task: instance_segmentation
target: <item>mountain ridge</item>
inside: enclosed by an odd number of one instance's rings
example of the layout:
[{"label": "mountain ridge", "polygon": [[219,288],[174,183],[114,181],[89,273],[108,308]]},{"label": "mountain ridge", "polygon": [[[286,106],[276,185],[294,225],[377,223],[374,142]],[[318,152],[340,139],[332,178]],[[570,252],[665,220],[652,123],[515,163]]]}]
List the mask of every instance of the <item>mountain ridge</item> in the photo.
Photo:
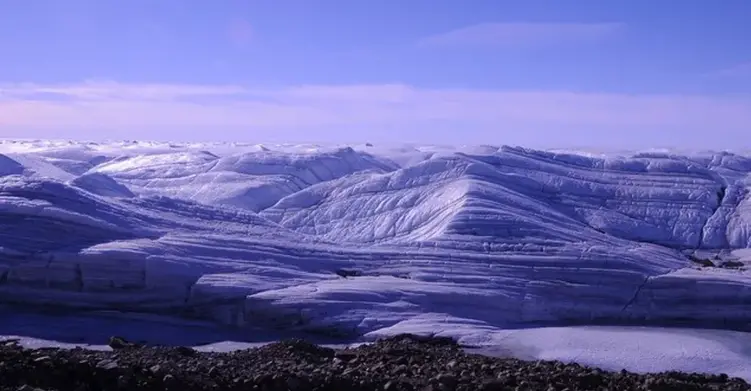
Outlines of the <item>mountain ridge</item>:
[{"label": "mountain ridge", "polygon": [[[630,158],[597,157],[510,147],[435,153],[401,147],[395,159],[385,150],[317,147],[220,145],[166,146],[158,144],[97,145],[54,147],[46,157],[44,146],[21,153],[16,145],[0,162],[0,219],[6,222],[0,236],[0,301],[125,311],[165,311],[180,316],[205,318],[232,325],[264,324],[311,330],[325,330],[364,335],[431,314],[439,319],[459,319],[491,329],[523,324],[595,323],[607,319],[613,322],[667,322],[685,320],[688,324],[743,325],[751,321],[751,275],[745,270],[751,239],[751,158],[733,154],[684,156],[662,153],[637,154]],[[737,268],[708,268],[691,261],[705,258],[736,262]]]}]

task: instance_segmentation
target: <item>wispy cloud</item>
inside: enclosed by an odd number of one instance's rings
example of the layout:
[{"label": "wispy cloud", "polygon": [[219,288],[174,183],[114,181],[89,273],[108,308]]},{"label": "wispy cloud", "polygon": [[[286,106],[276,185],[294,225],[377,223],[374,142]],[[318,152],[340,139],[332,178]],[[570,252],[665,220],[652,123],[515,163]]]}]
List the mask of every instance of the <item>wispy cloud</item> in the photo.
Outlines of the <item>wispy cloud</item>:
[{"label": "wispy cloud", "polygon": [[432,47],[461,46],[535,47],[571,43],[586,43],[599,41],[622,30],[625,26],[620,23],[484,23],[461,28],[454,30],[423,38],[417,43],[421,46]]},{"label": "wispy cloud", "polygon": [[[635,95],[554,91],[507,91],[416,88],[408,85],[305,86],[273,89],[254,89],[241,86],[139,85],[112,83],[86,83],[79,85],[13,85],[0,88],[0,136],[52,137],[169,138],[175,139],[208,138],[295,141],[299,140],[342,141],[369,139],[392,141],[467,142],[492,142],[538,146],[544,143],[554,146],[616,144],[620,146],[649,146],[693,142],[713,147],[732,146],[751,129],[751,97],[659,95]],[[38,92],[53,92],[67,98],[47,97]]]},{"label": "wispy cloud", "polygon": [[0,99],[41,100],[48,100],[54,98],[61,100],[78,101],[138,100],[159,100],[195,97],[216,96],[230,96],[245,93],[247,89],[231,85],[184,85],[162,84],[126,84],[109,81],[87,81],[79,84],[63,84],[43,85],[31,83],[0,85]]},{"label": "wispy cloud", "polygon": [[737,64],[726,68],[715,71],[710,73],[710,76],[721,77],[733,78],[738,77],[742,77],[751,78],[751,61],[743,63]]}]

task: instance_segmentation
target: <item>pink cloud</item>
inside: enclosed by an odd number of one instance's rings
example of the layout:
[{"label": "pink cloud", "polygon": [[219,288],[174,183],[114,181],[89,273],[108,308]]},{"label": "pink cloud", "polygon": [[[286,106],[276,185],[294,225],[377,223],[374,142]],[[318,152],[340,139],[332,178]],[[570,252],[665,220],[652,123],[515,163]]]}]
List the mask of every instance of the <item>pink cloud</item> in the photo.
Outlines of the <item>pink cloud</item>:
[{"label": "pink cloud", "polygon": [[246,46],[252,41],[254,37],[254,33],[252,25],[246,20],[242,19],[236,19],[231,21],[227,29],[227,35],[232,43],[238,46]]}]

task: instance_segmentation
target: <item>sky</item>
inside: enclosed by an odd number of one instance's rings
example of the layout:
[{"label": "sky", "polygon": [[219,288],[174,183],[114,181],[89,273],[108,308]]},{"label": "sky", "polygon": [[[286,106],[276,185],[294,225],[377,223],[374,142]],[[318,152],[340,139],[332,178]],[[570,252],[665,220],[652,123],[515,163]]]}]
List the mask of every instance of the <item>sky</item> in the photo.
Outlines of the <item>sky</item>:
[{"label": "sky", "polygon": [[616,148],[751,149],[751,0],[514,0],[0,0],[0,138],[14,138],[351,143],[502,144],[544,148]]}]

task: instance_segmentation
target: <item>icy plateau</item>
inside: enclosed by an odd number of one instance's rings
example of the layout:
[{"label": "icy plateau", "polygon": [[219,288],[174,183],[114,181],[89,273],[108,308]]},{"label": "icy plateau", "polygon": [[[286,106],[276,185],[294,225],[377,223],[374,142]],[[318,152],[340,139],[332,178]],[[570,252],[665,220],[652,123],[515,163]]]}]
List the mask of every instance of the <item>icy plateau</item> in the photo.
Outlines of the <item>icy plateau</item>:
[{"label": "icy plateau", "polygon": [[220,144],[102,143],[0,140],[0,303],[155,313],[210,320],[234,326],[260,325],[347,335],[367,335],[429,319],[437,331],[458,324],[480,330],[545,325],[592,324],[675,324],[746,330],[751,319],[751,274],[745,268],[751,257],[751,156],[728,153],[699,153],[680,155],[665,152],[601,155],[542,151],[513,147],[411,147]]}]

